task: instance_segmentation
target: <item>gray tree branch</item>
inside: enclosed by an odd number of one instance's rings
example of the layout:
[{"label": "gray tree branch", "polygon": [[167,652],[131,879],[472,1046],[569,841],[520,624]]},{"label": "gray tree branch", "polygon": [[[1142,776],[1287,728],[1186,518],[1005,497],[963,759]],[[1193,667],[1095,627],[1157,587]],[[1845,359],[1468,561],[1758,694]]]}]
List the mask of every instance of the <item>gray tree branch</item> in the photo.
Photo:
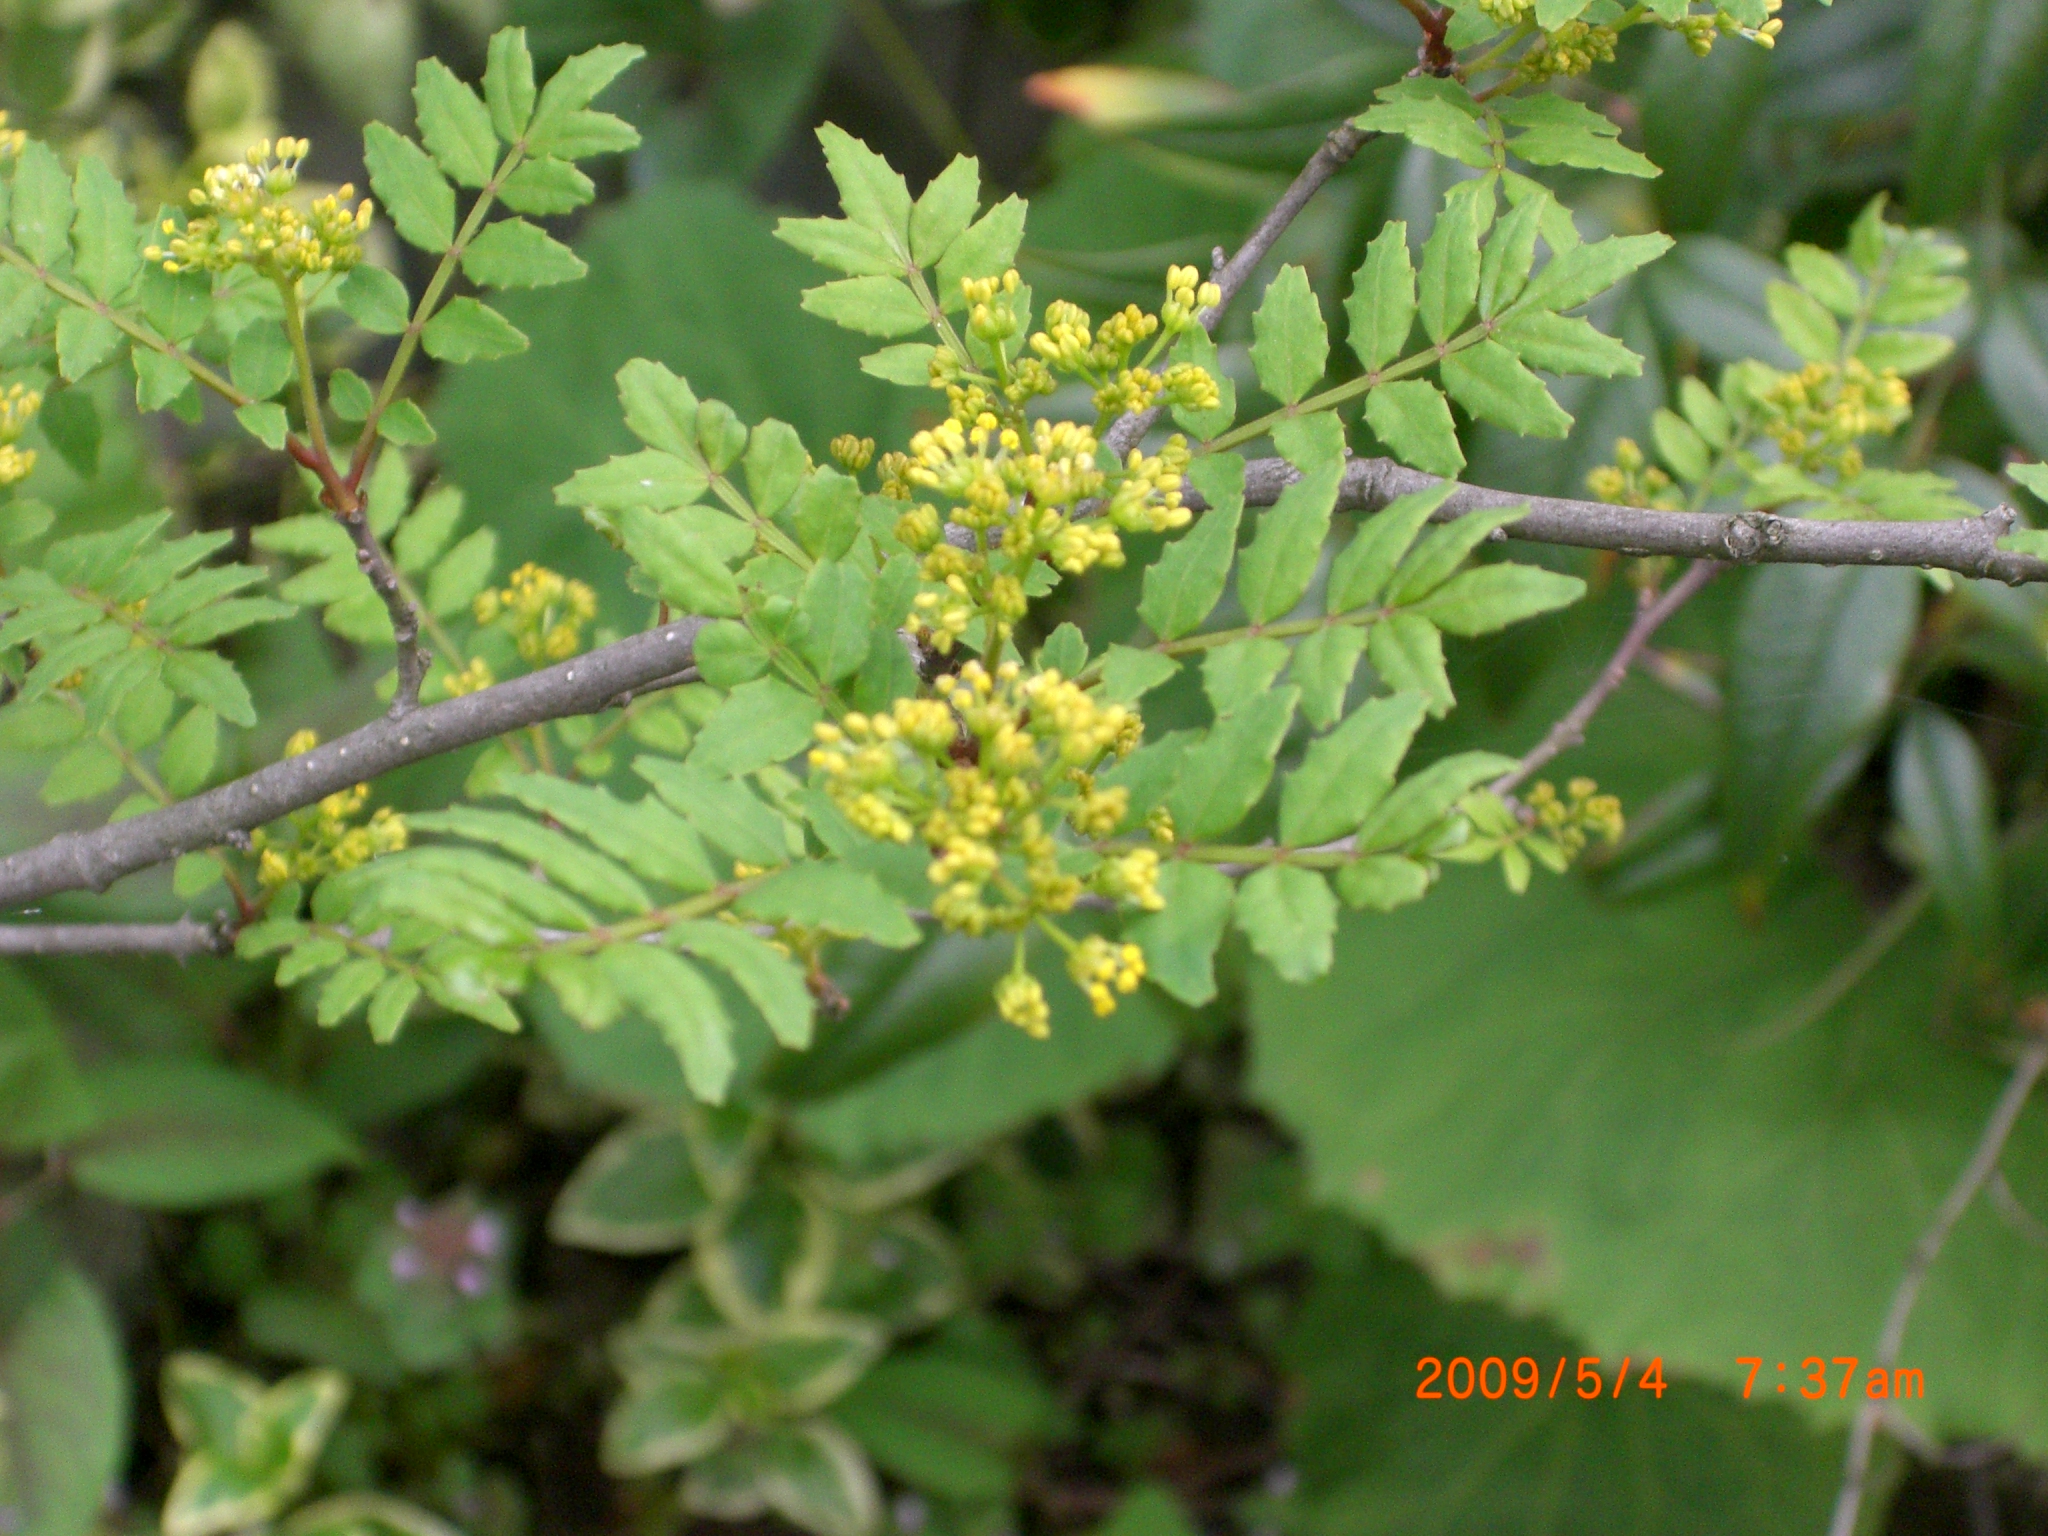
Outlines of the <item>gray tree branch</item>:
[{"label": "gray tree branch", "polygon": [[117,923],[0,925],[0,957],[151,953],[186,958],[197,955],[227,953],[233,945],[224,928],[187,917],[168,923]]}]

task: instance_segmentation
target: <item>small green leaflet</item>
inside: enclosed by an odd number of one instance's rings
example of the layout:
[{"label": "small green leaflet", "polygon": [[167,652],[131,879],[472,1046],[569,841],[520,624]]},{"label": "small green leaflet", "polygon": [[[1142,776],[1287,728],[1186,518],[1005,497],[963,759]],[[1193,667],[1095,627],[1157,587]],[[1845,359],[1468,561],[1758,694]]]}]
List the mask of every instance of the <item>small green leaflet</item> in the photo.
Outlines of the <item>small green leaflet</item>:
[{"label": "small green leaflet", "polygon": [[1139,614],[1161,639],[1173,640],[1196,630],[1220,600],[1235,553],[1238,529],[1244,505],[1244,461],[1240,455],[1225,453],[1196,458],[1187,471],[1192,486],[1208,502],[1209,508],[1176,542],[1170,544],[1144,575]]},{"label": "small green leaflet", "polygon": [[378,202],[404,240],[437,256],[454,242],[454,191],[432,159],[420,147],[382,123],[372,122],[364,130],[365,161]]},{"label": "small green leaflet", "polygon": [[1407,224],[1403,221],[1391,221],[1368,246],[1366,258],[1354,278],[1352,292],[1344,304],[1349,322],[1348,344],[1369,374],[1402,355],[1413,327],[1417,305],[1416,282],[1407,244]]},{"label": "small green leaflet", "polygon": [[1255,339],[1249,351],[1262,387],[1284,404],[1293,405],[1321,380],[1327,363],[1328,335],[1321,311],[1303,268],[1288,264],[1268,286],[1253,320]]},{"label": "small green leaflet", "polygon": [[1453,478],[1463,470],[1466,462],[1458,441],[1454,419],[1442,392],[1427,380],[1414,379],[1379,385],[1367,395],[1365,415],[1368,426],[1386,447],[1403,462],[1431,474]]},{"label": "small green leaflet", "polygon": [[1270,864],[1247,877],[1238,888],[1234,908],[1234,921],[1250,940],[1253,948],[1284,980],[1306,984],[1327,973],[1332,963],[1338,904],[1321,872],[1283,864]]}]

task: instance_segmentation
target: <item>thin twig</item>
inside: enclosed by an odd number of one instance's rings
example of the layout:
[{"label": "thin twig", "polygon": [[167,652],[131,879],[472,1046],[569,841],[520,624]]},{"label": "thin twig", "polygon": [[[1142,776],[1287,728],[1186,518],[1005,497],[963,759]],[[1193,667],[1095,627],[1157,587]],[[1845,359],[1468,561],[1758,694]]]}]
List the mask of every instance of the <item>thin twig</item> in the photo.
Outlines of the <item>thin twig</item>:
[{"label": "thin twig", "polygon": [[227,952],[232,946],[223,928],[187,917],[170,923],[115,923],[0,925],[0,956],[17,957],[36,956],[157,953],[179,958]]},{"label": "thin twig", "polygon": [[[1197,318],[1205,330],[1213,331],[1223,311],[1309,201],[1370,140],[1379,136],[1344,122],[1335,127],[1288,188],[1234,255],[1224,258],[1220,251],[1210,277],[1222,291],[1220,303],[1201,311]],[[1146,436],[1163,409],[1156,405],[1146,411],[1124,414],[1108,429],[1103,442],[1121,459]]]},{"label": "thin twig", "polygon": [[1664,622],[1709,582],[1721,567],[1710,561],[1697,561],[1662,595],[1643,590],[1636,618],[1612,657],[1577,703],[1551,727],[1542,740],[1523,757],[1518,766],[1489,785],[1495,795],[1506,797],[1560,754],[1583,743],[1587,726],[1608,698],[1618,689],[1648,642]]},{"label": "thin twig", "polygon": [[[2034,1085],[2048,1065],[2048,1038],[2027,1044],[1987,1122],[1974,1153],[1918,1241],[1892,1298],[1874,1357],[1876,1367],[1889,1372],[1897,1365],[1908,1322],[1925,1279],[1956,1223],[1998,1165],[2002,1151]],[[1882,1400],[1867,1399],[1860,1404],[1852,1426],[1843,1482],[1829,1527],[1829,1536],[1854,1536],[1875,1436],[1884,1409]]]},{"label": "thin twig", "polygon": [[535,723],[602,711],[624,696],[677,676],[702,621],[687,618],[517,679],[418,709],[402,719],[386,718],[183,802],[89,831],[61,834],[41,845],[0,859],[0,906],[20,906],[68,889],[104,889],[121,876],[223,841],[393,769],[473,745]]}]

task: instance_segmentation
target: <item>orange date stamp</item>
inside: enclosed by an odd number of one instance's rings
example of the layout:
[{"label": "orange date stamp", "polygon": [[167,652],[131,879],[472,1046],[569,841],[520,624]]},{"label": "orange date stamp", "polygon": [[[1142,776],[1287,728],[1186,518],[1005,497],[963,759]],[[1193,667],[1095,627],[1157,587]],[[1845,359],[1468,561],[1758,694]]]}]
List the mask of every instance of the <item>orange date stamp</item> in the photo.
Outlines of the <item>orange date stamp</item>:
[{"label": "orange date stamp", "polygon": [[[1427,1401],[1558,1398],[1560,1393],[1586,1401],[1622,1399],[1624,1392],[1646,1392],[1659,1401],[1668,1389],[1661,1356],[1638,1368],[1632,1357],[1624,1356],[1610,1378],[1601,1357],[1577,1357],[1575,1370],[1572,1357],[1560,1356],[1551,1370],[1533,1357],[1441,1358],[1427,1355],[1419,1360],[1416,1398]],[[1756,1394],[1759,1373],[1766,1362],[1760,1357],[1737,1357],[1737,1365],[1748,1367],[1741,1397],[1786,1395],[1794,1390],[1805,1399],[1863,1397],[1872,1400],[1924,1398],[1924,1374],[1918,1367],[1866,1367],[1859,1387],[1857,1357],[1812,1357],[1802,1359],[1793,1373],[1786,1362],[1775,1362],[1775,1393],[1767,1377],[1763,1394]],[[1841,1368],[1839,1383],[1830,1378],[1835,1368]]]}]

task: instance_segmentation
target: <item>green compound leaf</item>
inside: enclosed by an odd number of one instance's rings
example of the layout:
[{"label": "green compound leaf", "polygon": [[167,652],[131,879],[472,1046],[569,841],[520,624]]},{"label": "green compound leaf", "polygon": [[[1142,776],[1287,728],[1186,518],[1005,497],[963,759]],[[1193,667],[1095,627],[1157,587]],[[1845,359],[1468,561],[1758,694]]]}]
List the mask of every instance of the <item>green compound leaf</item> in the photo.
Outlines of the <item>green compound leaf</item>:
[{"label": "green compound leaf", "polygon": [[1187,1005],[1200,1007],[1217,997],[1213,958],[1228,926],[1235,893],[1229,878],[1210,865],[1175,860],[1162,869],[1157,884],[1166,906],[1127,925],[1126,936],[1140,945],[1146,957],[1147,979]]},{"label": "green compound leaf", "polygon": [[498,143],[487,106],[475,91],[438,60],[430,58],[418,62],[414,92],[421,141],[443,171],[461,185],[480,187],[489,181],[497,163]]},{"label": "green compound leaf", "polygon": [[64,379],[74,382],[85,377],[111,359],[124,340],[122,334],[110,319],[86,309],[67,306],[59,312],[55,329],[59,371]]},{"label": "green compound leaf", "polygon": [[439,812],[416,813],[408,817],[408,825],[424,832],[441,832],[501,849],[544,875],[550,882],[612,911],[622,913],[645,913],[653,904],[644,886],[610,859],[585,847],[560,831],[523,816],[468,806],[455,806]]},{"label": "green compound leaf", "polygon": [[727,973],[761,1014],[780,1043],[794,1051],[809,1047],[815,1006],[801,969],[771,944],[742,928],[710,921],[686,921],[670,925],[666,940]]},{"label": "green compound leaf", "polygon": [[1024,234],[1027,204],[1014,194],[988,210],[952,243],[940,260],[935,275],[935,290],[944,309],[950,312],[966,307],[961,288],[962,281],[1001,275],[1014,264]]},{"label": "green compound leaf", "polygon": [[1608,378],[1640,376],[1643,359],[1621,342],[1601,332],[1583,317],[1563,316],[1546,310],[1526,309],[1517,312],[1496,330],[1495,338],[1530,366],[1561,375],[1576,375]]},{"label": "green compound leaf", "polygon": [[842,279],[803,291],[802,308],[856,333],[888,338],[904,336],[929,326],[930,318],[921,302],[899,279],[885,276],[862,276]]},{"label": "green compound leaf", "polygon": [[1345,448],[1343,426],[1333,411],[1286,419],[1275,427],[1273,437],[1283,456],[1301,470],[1301,477],[1284,488],[1273,506],[1261,515],[1253,540],[1238,562],[1237,589],[1240,600],[1253,623],[1263,623],[1282,616],[1299,602],[1316,570],[1343,474]]},{"label": "green compound leaf", "polygon": [[32,138],[25,143],[16,161],[11,186],[10,228],[15,244],[41,267],[61,267],[70,257],[70,233],[75,211],[70,181],[54,149],[41,140]]},{"label": "green compound leaf", "polygon": [[1373,625],[1369,632],[1367,655],[1374,670],[1392,691],[1419,691],[1428,699],[1432,718],[1447,714],[1455,702],[1445,667],[1441,632],[1426,619],[1410,613],[1395,613]]},{"label": "green compound leaf", "polygon": [[80,159],[73,184],[77,215],[72,231],[75,273],[91,295],[110,302],[122,294],[138,275],[142,262],[136,213],[119,180],[99,156],[87,155]]},{"label": "green compound leaf", "polygon": [[713,987],[692,963],[664,949],[637,943],[612,944],[598,953],[597,964],[621,997],[655,1024],[680,1061],[691,1093],[706,1103],[722,1103],[736,1065],[732,1043],[733,1025]]},{"label": "green compound leaf", "polygon": [[867,227],[845,218],[783,218],[775,225],[774,236],[823,265],[852,276],[886,276],[899,280],[904,271],[904,262],[884,238]]},{"label": "green compound leaf", "polygon": [[1338,902],[1321,872],[1275,863],[1253,873],[1238,886],[1233,919],[1250,940],[1253,950],[1287,982],[1309,982],[1327,973],[1333,961],[1332,944],[1338,916]]},{"label": "green compound leaf", "polygon": [[907,948],[919,942],[919,931],[906,910],[868,873],[843,864],[812,861],[777,870],[747,892],[736,905],[740,914],[771,922],[788,922],[866,940],[890,948]]},{"label": "green compound leaf", "polygon": [[236,336],[230,348],[230,377],[237,387],[258,401],[270,400],[293,378],[294,364],[291,348],[280,327],[258,322],[244,327]]},{"label": "green compound leaf", "polygon": [[[638,506],[625,508],[619,524],[628,554],[654,582],[663,598],[683,611],[709,617],[736,617],[742,610],[738,585],[719,548],[707,548],[702,533],[717,525],[703,520],[684,521],[679,513],[661,514]],[[735,520],[707,511],[706,516],[739,526]]]},{"label": "green compound leaf", "polygon": [[1479,119],[1479,111],[1469,92],[1454,83],[1420,75],[1377,90],[1377,104],[1354,121],[1363,129],[1400,135],[1426,148],[1480,170],[1493,169],[1495,158],[1493,139]]},{"label": "green compound leaf", "polygon": [[712,1204],[691,1157],[688,1135],[680,1121],[668,1116],[652,1115],[630,1121],[611,1132],[592,1149],[564,1186],[548,1216],[548,1234],[553,1240],[571,1246],[612,1253],[637,1254],[679,1251],[688,1244],[696,1221]]},{"label": "green compound leaf", "polygon": [[477,300],[466,296],[453,299],[422,330],[421,341],[427,353],[439,360],[454,363],[485,361],[524,352],[530,344],[526,336],[495,310]]},{"label": "green compound leaf", "polygon": [[410,300],[403,282],[393,274],[380,267],[364,263],[352,270],[336,288],[336,296],[346,314],[363,328],[379,335],[396,335],[403,332],[410,319]]},{"label": "green compound leaf", "polygon": [[508,144],[523,136],[533,111],[536,93],[534,70],[523,27],[504,27],[489,40],[483,90],[497,135]]},{"label": "green compound leaf", "polygon": [[90,1074],[90,1087],[101,1111],[101,1125],[70,1154],[73,1175],[81,1186],[115,1200],[158,1209],[189,1209],[272,1193],[358,1156],[352,1139],[324,1116],[292,1096],[257,1079],[203,1061],[164,1057],[141,1057],[107,1063]]},{"label": "green compound leaf", "polygon": [[1396,771],[1425,716],[1427,701],[1420,693],[1398,693],[1366,702],[1329,735],[1312,742],[1302,762],[1283,784],[1280,812],[1280,837],[1286,846],[1301,847],[1325,842],[1354,831],[1394,786]]},{"label": "green compound leaf", "polygon": [[1221,598],[1234,556],[1244,501],[1244,461],[1240,455],[1225,453],[1196,458],[1187,471],[1190,484],[1208,501],[1209,509],[1145,571],[1139,614],[1161,639],[1172,640],[1197,630]]},{"label": "green compound leaf", "polygon": [[465,274],[480,286],[504,288],[541,287],[577,280],[585,275],[588,267],[574,252],[525,219],[511,218],[492,223],[466,249],[461,260]]},{"label": "green compound leaf", "polygon": [[1288,674],[1289,680],[1302,690],[1301,708],[1303,716],[1318,729],[1327,729],[1340,715],[1359,661],[1367,644],[1366,630],[1356,624],[1322,628],[1296,643]]},{"label": "green compound leaf", "polygon": [[1398,497],[1361,526],[1347,547],[1333,560],[1327,590],[1327,612],[1338,615],[1380,602],[1396,569],[1402,563],[1419,532],[1457,488],[1454,483],[1447,483]]},{"label": "green compound leaf", "polygon": [[1284,404],[1293,405],[1320,381],[1328,361],[1328,333],[1319,305],[1302,267],[1286,265],[1267,288],[1253,320],[1255,339],[1249,351],[1263,389]]},{"label": "green compound leaf", "polygon": [[432,159],[416,144],[381,123],[372,122],[364,130],[365,162],[375,194],[402,239],[436,256],[447,250],[454,240],[454,191]]},{"label": "green compound leaf", "polygon": [[1433,829],[1464,795],[1480,784],[1517,768],[1518,760],[1490,752],[1474,750],[1442,758],[1403,781],[1374,808],[1357,832],[1357,848],[1366,853],[1404,847]]},{"label": "green compound leaf", "polygon": [[844,212],[849,219],[879,236],[907,267],[911,262],[909,227],[912,203],[903,177],[892,169],[884,158],[834,124],[826,123],[816,131],[830,172],[839,191]]},{"label": "green compound leaf", "polygon": [[1430,381],[1417,379],[1379,385],[1366,396],[1366,421],[1373,432],[1399,460],[1425,472],[1453,478],[1463,470],[1466,462],[1457,438],[1455,423],[1443,393]]},{"label": "green compound leaf", "polygon": [[1490,181],[1462,183],[1445,196],[1443,207],[1424,247],[1418,282],[1418,312],[1427,336],[1440,345],[1449,340],[1472,311],[1477,299],[1481,261],[1480,238],[1491,219],[1493,195]]},{"label": "green compound leaf", "polygon": [[518,213],[539,216],[555,216],[569,213],[593,201],[597,189],[591,178],[566,159],[542,157],[522,161],[501,185],[499,198],[507,207]]},{"label": "green compound leaf", "polygon": [[1297,687],[1283,686],[1263,695],[1233,715],[1217,722],[1202,740],[1188,750],[1179,781],[1167,801],[1179,836],[1197,841],[1216,839],[1237,825],[1262,796],[1274,772],[1274,756],[1292,720],[1299,696]]},{"label": "green compound leaf", "polygon": [[1391,221],[1368,246],[1366,258],[1354,278],[1352,290],[1344,305],[1349,321],[1348,344],[1368,373],[1381,368],[1403,354],[1413,328],[1417,306],[1416,280],[1407,245],[1407,224],[1403,221]]},{"label": "green compound leaf", "polygon": [[1457,574],[1416,605],[1413,611],[1447,633],[1462,636],[1487,634],[1522,620],[1569,605],[1582,597],[1586,589],[1582,579],[1533,566],[1504,563],[1482,566]]},{"label": "green compound leaf", "polygon": [[1520,302],[1526,307],[1564,312],[1588,301],[1670,249],[1675,242],[1669,236],[1660,233],[1635,236],[1621,236],[1584,244],[1559,252],[1531,282]]},{"label": "green compound leaf", "polygon": [[736,687],[699,731],[687,762],[690,767],[715,776],[736,777],[791,758],[813,744],[813,728],[824,713],[815,699],[778,678],[767,677]]},{"label": "green compound leaf", "polygon": [[541,155],[564,152],[553,142],[564,135],[575,115],[583,111],[620,73],[645,54],[643,49],[633,44],[611,44],[594,48],[568,59],[542,89],[525,135],[530,154]]},{"label": "green compound leaf", "polygon": [[1773,324],[1787,345],[1801,357],[1813,362],[1832,363],[1839,354],[1842,342],[1841,325],[1821,302],[1801,289],[1782,282],[1773,282],[1766,288],[1766,299]]},{"label": "green compound leaf", "polygon": [[1263,637],[1236,641],[1207,651],[1202,658],[1203,688],[1217,717],[1225,716],[1266,690],[1287,664],[1292,650],[1285,641]]},{"label": "green compound leaf", "polygon": [[1549,92],[1502,100],[1492,108],[1503,120],[1526,130],[1506,142],[1509,152],[1535,165],[1562,165],[1646,178],[1660,176],[1660,169],[1644,156],[1617,143],[1621,127],[1584,104]]},{"label": "green compound leaf", "polygon": [[1475,416],[1526,436],[1562,438],[1568,436],[1574,418],[1557,404],[1543,384],[1509,349],[1490,339],[1446,356],[1439,367],[1446,391]]},{"label": "green compound leaf", "polygon": [[978,159],[957,155],[947,167],[929,182],[911,209],[909,231],[912,260],[922,268],[938,262],[973,221],[979,201],[980,169]]}]

